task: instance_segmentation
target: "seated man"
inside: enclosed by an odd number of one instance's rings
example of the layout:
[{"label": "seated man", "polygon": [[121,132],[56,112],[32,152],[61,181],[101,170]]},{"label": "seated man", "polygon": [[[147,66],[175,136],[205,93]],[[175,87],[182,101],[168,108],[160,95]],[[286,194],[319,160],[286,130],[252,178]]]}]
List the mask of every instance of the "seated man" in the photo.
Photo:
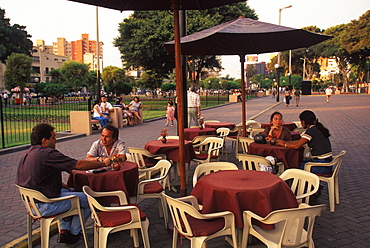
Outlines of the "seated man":
[{"label": "seated man", "polygon": [[[69,173],[73,170],[88,170],[107,166],[111,163],[109,159],[101,160],[101,162],[94,161],[78,160],[66,156],[55,149],[56,143],[56,135],[52,126],[48,124],[44,123],[36,125],[32,130],[31,137],[31,146],[27,152],[23,155],[19,162],[16,180],[16,184],[20,186],[36,190],[40,192],[49,198],[62,197],[72,195],[77,195],[80,200],[80,205],[84,210],[84,215],[85,221],[90,215],[90,211],[86,195],[82,192],[73,192],[73,189],[68,188],[62,181],[62,170]],[[72,216],[60,220],[60,228],[57,241],[60,243],[66,243],[70,244],[78,242],[81,230],[80,222],[78,216]],[[50,216],[65,212],[71,208],[71,202],[68,200],[52,203],[37,203],[42,216]]]},{"label": "seated man", "polygon": [[119,129],[109,124],[102,129],[100,139],[94,142],[91,147],[85,159],[88,160],[103,161],[107,158],[114,156],[119,157],[124,161],[126,160],[126,152],[125,145],[124,141],[118,138],[119,133]]},{"label": "seated man", "polygon": [[114,110],[113,105],[112,107],[111,103],[107,102],[107,98],[104,96],[102,96],[101,99],[101,106],[102,110],[101,112],[106,115],[109,116],[109,112],[113,112]]}]

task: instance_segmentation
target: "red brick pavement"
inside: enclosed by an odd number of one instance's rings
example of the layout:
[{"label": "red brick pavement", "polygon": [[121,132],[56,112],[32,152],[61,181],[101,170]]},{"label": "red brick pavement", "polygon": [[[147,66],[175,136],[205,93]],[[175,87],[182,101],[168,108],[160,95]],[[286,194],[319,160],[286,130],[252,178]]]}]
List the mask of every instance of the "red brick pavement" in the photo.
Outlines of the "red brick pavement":
[{"label": "red brick pavement", "polygon": [[[314,111],[321,122],[328,127],[332,135],[331,138],[334,154],[338,153],[343,149],[347,150],[340,173],[340,205],[336,205],[336,212],[330,213],[327,209],[317,221],[314,232],[315,247],[369,247],[370,242],[369,211],[369,205],[370,201],[368,196],[370,155],[369,151],[370,135],[370,95],[333,95],[329,104],[325,102],[325,96],[301,96],[301,106],[297,107],[293,104],[288,107],[283,104],[276,105],[275,99],[268,97],[247,101],[247,118],[257,115],[255,119],[260,122],[266,122],[273,111],[280,111],[286,121],[298,121],[299,113],[307,108]],[[22,152],[0,155],[1,168],[0,173],[0,245],[2,247],[7,243],[25,234],[25,213],[14,185],[16,162]],[[143,147],[146,141],[156,139],[165,123],[164,119],[131,128],[124,128],[120,130],[120,137],[126,141],[127,146]],[[157,217],[156,204],[149,200],[139,203],[151,222],[149,233],[150,237],[151,247],[171,247],[171,237],[163,226],[163,221]],[[69,156],[82,159],[93,141],[99,138],[99,133],[94,135],[63,142],[57,144],[58,149]],[[237,103],[202,111],[202,116],[209,119],[215,119],[237,123],[241,122],[241,104]],[[132,240],[127,233],[118,233],[110,235],[108,247],[132,247]],[[209,242],[208,247],[226,247],[225,243],[221,238]],[[325,186],[323,194],[316,203],[329,205]],[[51,247],[65,247],[65,245],[56,243],[56,237],[51,237]],[[176,135],[175,127],[168,127],[170,135]],[[92,230],[88,229],[90,246],[92,246]],[[188,242],[184,241],[182,247],[188,247]],[[83,247],[82,242],[74,247]],[[267,110],[259,115],[262,110]]]}]

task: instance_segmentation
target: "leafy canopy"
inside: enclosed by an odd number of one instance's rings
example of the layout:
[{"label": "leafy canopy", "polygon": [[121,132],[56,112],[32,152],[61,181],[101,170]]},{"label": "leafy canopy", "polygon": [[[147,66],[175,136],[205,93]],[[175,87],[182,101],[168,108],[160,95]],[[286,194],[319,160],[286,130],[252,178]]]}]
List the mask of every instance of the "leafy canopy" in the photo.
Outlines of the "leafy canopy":
[{"label": "leafy canopy", "polygon": [[31,57],[24,54],[13,53],[7,58],[6,63],[6,69],[4,74],[5,76],[5,84],[6,88],[10,91],[13,87],[19,86],[22,90],[30,80],[31,69],[32,59]]},{"label": "leafy canopy", "polygon": [[31,38],[31,34],[30,36],[25,29],[27,27],[16,24],[10,26],[10,19],[5,17],[5,10],[0,8],[0,60],[3,64],[9,55],[10,56],[13,52],[23,54],[30,55],[32,51],[33,43],[29,38]]}]

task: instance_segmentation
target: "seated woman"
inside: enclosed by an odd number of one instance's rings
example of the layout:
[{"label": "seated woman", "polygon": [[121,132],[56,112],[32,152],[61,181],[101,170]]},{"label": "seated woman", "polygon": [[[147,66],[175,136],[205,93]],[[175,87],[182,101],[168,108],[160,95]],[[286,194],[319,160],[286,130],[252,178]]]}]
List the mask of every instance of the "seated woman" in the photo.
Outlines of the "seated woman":
[{"label": "seated woman", "polygon": [[289,129],[282,126],[283,123],[282,118],[282,114],[279,112],[275,112],[270,116],[270,121],[271,125],[270,126],[265,128],[264,133],[267,137],[266,136],[266,140],[272,142],[270,143],[274,143],[277,139],[285,140],[286,141],[290,141],[292,140],[291,133]]},{"label": "seated woman", "polygon": [[[318,120],[313,112],[308,110],[304,110],[299,116],[302,126],[307,129],[301,136],[301,140],[290,141],[286,141],[279,139],[277,140],[276,144],[282,146],[297,149],[301,147],[306,143],[311,149],[312,158],[304,161],[300,164],[300,168],[303,169],[306,162],[323,163],[328,163],[332,161],[332,151],[331,144],[329,139],[330,135],[329,130],[322,125]],[[311,168],[311,172],[317,174],[330,174],[332,171],[332,166],[315,166]]]},{"label": "seated woman", "polygon": [[94,105],[94,107],[92,111],[93,112],[93,116],[92,119],[94,119],[99,120],[101,128],[104,128],[109,121],[109,120],[108,116],[102,113],[101,102],[101,100],[95,100]]},{"label": "seated woman", "polygon": [[142,119],[139,114],[139,108],[142,108],[143,106],[138,97],[134,97],[133,100],[134,101],[131,101],[127,107],[130,108],[130,112],[136,117],[140,120]]}]

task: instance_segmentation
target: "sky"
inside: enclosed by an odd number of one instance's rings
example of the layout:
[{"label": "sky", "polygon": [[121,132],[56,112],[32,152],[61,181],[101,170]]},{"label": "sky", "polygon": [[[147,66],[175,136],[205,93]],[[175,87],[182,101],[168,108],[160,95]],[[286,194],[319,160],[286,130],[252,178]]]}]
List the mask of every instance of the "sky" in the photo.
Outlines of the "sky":
[{"label": "sky", "polygon": [[[26,30],[32,37],[31,39],[34,43],[38,38],[44,40],[46,45],[50,45],[60,37],[64,37],[68,41],[72,41],[81,39],[81,34],[85,33],[89,34],[89,39],[96,40],[97,36],[96,27],[96,7],[64,0],[0,0],[0,8],[5,9],[6,13],[6,17],[10,19],[11,24],[18,24],[26,26]],[[316,26],[323,30],[333,26],[341,24],[348,23],[352,20],[357,19],[368,10],[370,9],[370,0],[354,0],[350,1],[344,0],[250,0],[246,3],[257,13],[260,21],[278,24],[279,14],[279,9],[291,5],[293,7],[282,10],[281,15],[281,25],[296,28],[300,28],[308,26]],[[103,50],[103,67],[110,65],[121,67],[120,54],[118,48],[113,46],[113,39],[119,36],[118,27],[119,23],[129,16],[131,12],[127,11],[121,12],[104,8],[98,8],[99,15],[99,40],[104,43]],[[240,64],[238,56],[222,56],[222,66],[226,69],[221,72],[222,76],[229,75],[235,78],[240,78]],[[260,54],[259,61],[269,61],[270,54]]]}]

